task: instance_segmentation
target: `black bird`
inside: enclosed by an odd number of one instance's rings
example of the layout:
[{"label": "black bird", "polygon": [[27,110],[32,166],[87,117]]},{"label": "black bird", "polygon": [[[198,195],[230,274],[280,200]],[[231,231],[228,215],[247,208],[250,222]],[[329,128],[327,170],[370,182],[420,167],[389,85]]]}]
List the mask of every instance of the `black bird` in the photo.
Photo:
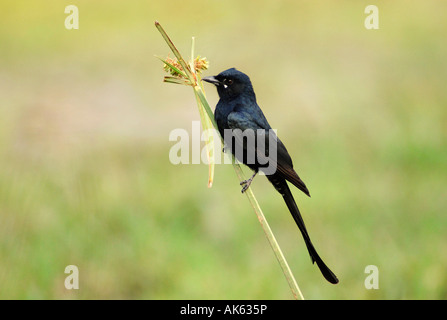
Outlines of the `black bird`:
[{"label": "black bird", "polygon": [[[258,171],[263,171],[268,179],[283,197],[290,212],[301,232],[313,263],[315,262],[323,275],[329,282],[334,284],[338,283],[338,279],[322,260],[311,242],[302,217],[286,181],[290,182],[310,197],[308,189],[293,168],[292,160],[285,146],[276,136],[256,101],[256,97],[249,77],[235,68],[231,68],[222,72],[216,76],[204,77],[203,80],[215,85],[220,98],[215,110],[215,118],[220,134],[224,139],[225,145],[230,145],[232,152],[239,161],[245,164],[255,172],[248,180],[241,182],[243,192],[248,188]],[[249,131],[250,128],[254,134],[254,143],[249,143],[248,135],[244,137],[239,133]],[[273,164],[276,170],[267,170],[266,163]],[[264,146],[261,153],[260,146]],[[242,149],[242,153],[237,151]]]}]

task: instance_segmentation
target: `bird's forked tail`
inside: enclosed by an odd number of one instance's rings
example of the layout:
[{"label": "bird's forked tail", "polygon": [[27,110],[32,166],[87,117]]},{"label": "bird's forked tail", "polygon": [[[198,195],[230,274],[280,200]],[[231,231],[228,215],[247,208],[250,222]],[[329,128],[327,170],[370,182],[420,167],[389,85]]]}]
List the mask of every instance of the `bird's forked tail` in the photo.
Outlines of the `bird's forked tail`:
[{"label": "bird's forked tail", "polygon": [[283,197],[292,216],[301,232],[305,242],[312,261],[316,263],[326,280],[333,284],[337,284],[339,281],[335,274],[329,269],[323,261],[318,254],[311,241],[306,228],[302,217],[291,192],[287,184],[286,180],[282,178],[278,178],[274,176],[267,176],[271,182],[280,193]]}]

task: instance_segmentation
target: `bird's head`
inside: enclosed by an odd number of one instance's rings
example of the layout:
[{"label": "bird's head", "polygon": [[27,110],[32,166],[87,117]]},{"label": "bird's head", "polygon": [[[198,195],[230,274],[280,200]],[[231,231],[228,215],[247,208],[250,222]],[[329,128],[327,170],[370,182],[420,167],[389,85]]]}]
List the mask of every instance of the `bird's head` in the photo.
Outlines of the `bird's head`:
[{"label": "bird's head", "polygon": [[233,68],[221,72],[216,76],[205,77],[201,80],[214,84],[216,86],[220,99],[232,99],[237,97],[241,95],[253,96],[254,99],[254,93],[250,79],[247,75]]}]

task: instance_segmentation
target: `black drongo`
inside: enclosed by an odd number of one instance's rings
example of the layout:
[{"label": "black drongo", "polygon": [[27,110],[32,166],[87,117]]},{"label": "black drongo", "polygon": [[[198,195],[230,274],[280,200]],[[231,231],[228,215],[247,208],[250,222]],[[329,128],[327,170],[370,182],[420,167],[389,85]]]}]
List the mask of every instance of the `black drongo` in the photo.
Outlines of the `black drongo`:
[{"label": "black drongo", "polygon": [[[284,144],[278,139],[257,103],[255,94],[249,76],[232,67],[216,76],[202,78],[203,80],[216,86],[220,98],[215,111],[215,119],[220,133],[224,139],[225,145],[230,145],[230,149],[237,159],[251,168],[254,172],[250,179],[242,182],[243,187],[242,193],[248,188],[258,171],[262,171],[284,199],[290,212],[301,232],[312,260],[317,264],[324,277],[331,283],[336,284],[338,280],[334,273],[329,269],[319,256],[310,239],[302,217],[286,181],[288,181],[310,197],[308,189],[293,168],[292,160]],[[270,170],[273,164],[274,170]],[[251,135],[246,133],[250,131]]]}]

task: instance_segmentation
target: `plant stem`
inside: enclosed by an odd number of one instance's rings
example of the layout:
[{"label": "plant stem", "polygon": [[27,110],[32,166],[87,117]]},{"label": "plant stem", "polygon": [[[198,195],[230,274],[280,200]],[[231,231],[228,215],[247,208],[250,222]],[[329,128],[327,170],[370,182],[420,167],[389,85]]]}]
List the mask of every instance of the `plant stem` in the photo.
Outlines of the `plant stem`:
[{"label": "plant stem", "polygon": [[192,72],[178,50],[175,46],[172,41],[157,20],[156,22],[155,20],[155,25],[174,54],[178,60],[184,71],[188,79],[191,83],[192,84],[196,84],[196,82],[194,76]]},{"label": "plant stem", "polygon": [[[273,251],[282,269],[284,276],[285,276],[293,295],[296,300],[300,299],[304,300],[302,293],[298,285],[277,241],[259,205],[255,196],[250,187],[244,192],[246,194],[256,214]],[[244,181],[245,179],[241,167],[237,164],[233,162],[234,169],[240,181]]]}]

